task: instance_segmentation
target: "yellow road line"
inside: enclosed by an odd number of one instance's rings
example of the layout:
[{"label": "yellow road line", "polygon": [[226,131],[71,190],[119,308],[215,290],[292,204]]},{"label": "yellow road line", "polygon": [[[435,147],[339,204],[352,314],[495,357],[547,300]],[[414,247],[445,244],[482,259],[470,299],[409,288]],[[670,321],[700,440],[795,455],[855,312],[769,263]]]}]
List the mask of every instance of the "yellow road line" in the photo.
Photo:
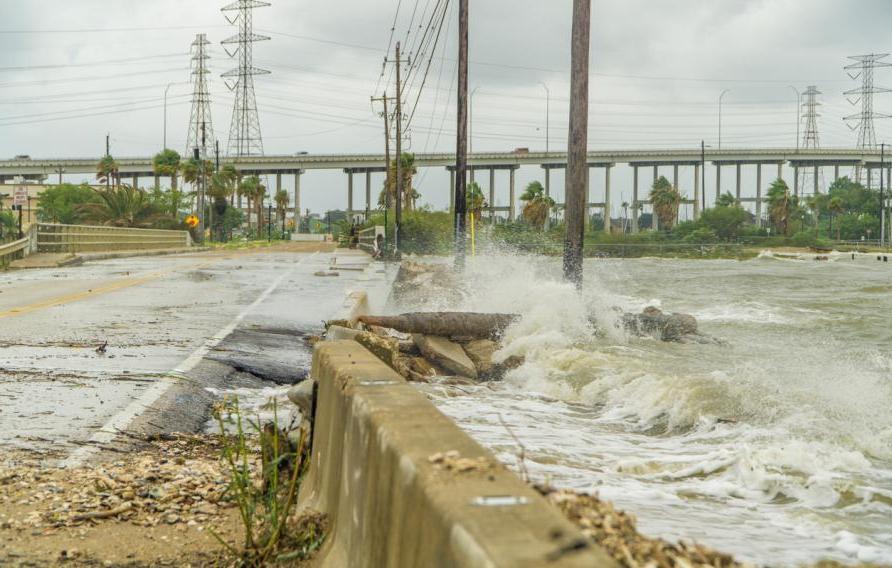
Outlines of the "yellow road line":
[{"label": "yellow road line", "polygon": [[[108,284],[92,288],[88,290],[61,296],[0,312],[0,319],[17,316],[73,302],[135,286],[154,280],[181,270],[182,269],[172,269],[153,272],[140,277],[117,280]],[[236,255],[227,255],[218,259],[189,267],[190,270],[200,269],[232,258]]]}]

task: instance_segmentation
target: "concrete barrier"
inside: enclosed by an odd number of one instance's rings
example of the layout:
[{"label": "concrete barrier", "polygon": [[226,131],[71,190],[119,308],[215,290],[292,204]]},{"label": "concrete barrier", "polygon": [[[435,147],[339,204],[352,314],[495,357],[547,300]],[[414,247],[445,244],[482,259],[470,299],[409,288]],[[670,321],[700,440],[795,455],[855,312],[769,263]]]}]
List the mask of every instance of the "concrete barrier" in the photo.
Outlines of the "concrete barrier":
[{"label": "concrete barrier", "polygon": [[60,253],[70,253],[108,251],[170,249],[189,247],[192,243],[188,231],[142,229],[100,226],[67,225],[40,223],[37,227],[37,247],[39,252]]},{"label": "concrete barrier", "polygon": [[[329,567],[583,567],[613,567],[617,566],[603,551],[591,545],[567,519],[434,407],[428,399],[360,345],[350,340],[318,343],[314,351],[313,376],[318,384],[311,469],[301,489],[301,505],[329,514],[330,532],[319,554],[318,565]],[[460,472],[431,463],[430,456],[449,451],[457,451],[462,458],[482,459],[489,467]]]}]

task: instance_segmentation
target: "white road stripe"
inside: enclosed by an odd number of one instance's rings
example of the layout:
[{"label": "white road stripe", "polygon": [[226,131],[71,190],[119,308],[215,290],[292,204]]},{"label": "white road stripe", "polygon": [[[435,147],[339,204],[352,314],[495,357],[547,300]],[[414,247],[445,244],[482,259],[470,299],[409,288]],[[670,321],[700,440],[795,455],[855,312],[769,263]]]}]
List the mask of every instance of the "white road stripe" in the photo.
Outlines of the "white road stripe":
[{"label": "white road stripe", "polygon": [[121,430],[125,430],[130,423],[144,411],[150,407],[182,377],[200,363],[210,350],[214,348],[230,334],[244,318],[271,295],[284,279],[290,276],[299,265],[319,254],[317,252],[298,261],[295,266],[280,276],[251,304],[235,317],[232,321],[204,343],[170,373],[151,385],[142,395],[113,417],[88,440],[87,445],[81,446],[59,463],[61,467],[71,468],[80,466],[90,457],[101,449],[98,445],[111,443]]}]

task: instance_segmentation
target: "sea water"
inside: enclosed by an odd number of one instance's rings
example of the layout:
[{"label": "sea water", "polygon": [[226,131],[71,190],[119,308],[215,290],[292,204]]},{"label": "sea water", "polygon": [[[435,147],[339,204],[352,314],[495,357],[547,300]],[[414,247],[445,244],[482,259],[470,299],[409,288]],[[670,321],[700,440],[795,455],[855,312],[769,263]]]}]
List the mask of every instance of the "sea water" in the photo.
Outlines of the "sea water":
[{"label": "sea water", "polygon": [[[469,259],[460,300],[431,300],[429,308],[517,313],[524,317],[506,331],[499,358],[522,354],[526,362],[497,383],[474,387],[424,387],[441,409],[512,468],[524,467],[535,480],[594,493],[637,516],[642,533],[672,540],[691,539],[762,565],[795,565],[824,559],[892,563],[892,266],[866,256],[831,255],[830,261],[762,257],[752,261],[639,259],[586,261],[582,294],[561,280],[560,259],[494,253]],[[627,336],[618,324],[622,311],[637,312],[647,306],[695,315],[703,333],[725,340],[725,344],[678,344]]]}]

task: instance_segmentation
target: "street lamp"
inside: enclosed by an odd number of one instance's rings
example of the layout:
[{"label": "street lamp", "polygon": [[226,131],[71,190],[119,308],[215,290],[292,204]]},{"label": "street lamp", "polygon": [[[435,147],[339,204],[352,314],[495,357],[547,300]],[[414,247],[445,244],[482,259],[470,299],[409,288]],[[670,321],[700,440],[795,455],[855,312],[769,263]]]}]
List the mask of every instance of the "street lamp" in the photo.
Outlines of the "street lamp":
[{"label": "street lamp", "polygon": [[701,140],[701,196],[695,196],[695,199],[701,199],[701,211],[706,209],[706,189],[705,162],[705,148],[711,148],[711,146],[705,144],[705,140]]},{"label": "street lamp", "polygon": [[789,87],[795,92],[797,96],[796,117],[796,141],[795,146],[798,154],[799,149],[800,139],[800,122],[801,94],[799,90],[791,85]]},{"label": "street lamp", "polygon": [[542,85],[546,92],[546,153],[549,153],[550,149],[550,90],[544,82],[540,81],[540,85]]},{"label": "street lamp", "polygon": [[167,104],[168,92],[171,86],[177,83],[170,83],[166,85],[164,92],[164,107],[163,130],[163,149],[167,149]]},{"label": "street lamp", "polygon": [[718,149],[721,150],[722,130],[722,101],[724,96],[731,90],[726,89],[721,92],[719,97],[718,104]]},{"label": "street lamp", "polygon": [[477,85],[471,92],[469,98],[468,118],[469,122],[468,131],[469,131],[468,136],[469,155],[473,153],[472,146],[473,148],[473,100],[475,94],[479,88]]}]

